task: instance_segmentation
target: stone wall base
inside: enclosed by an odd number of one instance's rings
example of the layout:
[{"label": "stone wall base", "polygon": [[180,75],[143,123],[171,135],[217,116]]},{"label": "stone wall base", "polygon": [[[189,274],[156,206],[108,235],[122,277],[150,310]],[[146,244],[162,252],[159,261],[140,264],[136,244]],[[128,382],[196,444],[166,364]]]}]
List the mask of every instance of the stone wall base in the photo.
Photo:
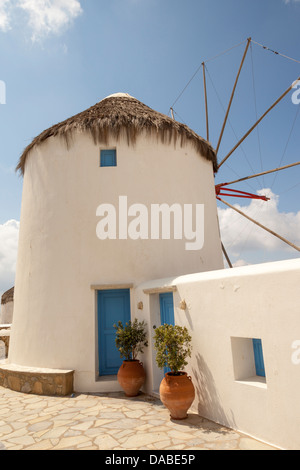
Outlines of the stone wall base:
[{"label": "stone wall base", "polygon": [[69,370],[67,371],[62,370],[44,369],[32,368],[11,364],[2,364],[0,367],[0,386],[11,389],[11,390],[23,393],[50,396],[66,396],[72,394],[73,390],[74,375],[74,371]]}]

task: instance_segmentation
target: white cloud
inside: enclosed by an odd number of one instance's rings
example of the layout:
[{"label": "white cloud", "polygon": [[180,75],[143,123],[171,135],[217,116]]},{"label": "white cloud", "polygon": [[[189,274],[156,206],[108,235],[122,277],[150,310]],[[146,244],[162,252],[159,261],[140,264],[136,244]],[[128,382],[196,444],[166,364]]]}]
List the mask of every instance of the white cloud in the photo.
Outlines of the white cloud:
[{"label": "white cloud", "polygon": [[[280,252],[287,255],[298,253],[286,244],[242,216],[232,209],[223,207],[218,207],[221,234],[222,240],[228,254],[233,258],[235,263],[243,257],[246,252],[256,254],[260,251],[268,254],[269,259],[274,254]],[[280,235],[296,245],[300,247],[300,212],[296,213],[279,212],[279,196],[275,195],[270,189],[264,189],[257,192],[261,195],[263,194],[270,197],[270,201],[266,202],[259,200],[252,200],[248,206],[242,206],[238,204],[232,204],[247,215]]]},{"label": "white cloud", "polygon": [[59,34],[71,25],[72,21],[82,14],[83,11],[79,0],[0,0],[0,30],[6,32],[13,27],[12,13],[17,14],[23,13],[23,15],[26,19],[26,25],[30,28],[31,34],[31,38],[33,42],[40,40],[50,34]]},{"label": "white cloud", "polygon": [[28,23],[32,31],[32,40],[35,41],[51,33],[56,34],[60,34],[66,27],[70,26],[71,22],[82,13],[82,9],[79,0],[18,0],[18,6],[28,14]]},{"label": "white cloud", "polygon": [[233,263],[233,267],[243,267],[248,265],[250,264],[246,261],[242,259],[241,259],[237,260],[237,261]]},{"label": "white cloud", "polygon": [[19,222],[15,220],[10,220],[2,225],[0,223],[0,295],[11,287],[14,287],[17,253],[18,242],[19,234]]},{"label": "white cloud", "polygon": [[0,0],[0,30],[4,32],[8,31],[10,28],[10,0]]}]

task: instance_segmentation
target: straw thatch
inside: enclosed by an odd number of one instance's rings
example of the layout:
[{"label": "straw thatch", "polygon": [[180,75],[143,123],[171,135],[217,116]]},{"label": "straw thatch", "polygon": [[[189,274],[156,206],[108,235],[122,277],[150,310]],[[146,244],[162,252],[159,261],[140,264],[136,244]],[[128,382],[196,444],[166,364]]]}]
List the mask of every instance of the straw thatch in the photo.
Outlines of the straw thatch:
[{"label": "straw thatch", "polygon": [[10,289],[2,295],[1,300],[1,304],[4,305],[8,303],[13,301],[14,299],[14,287],[13,287]]},{"label": "straw thatch", "polygon": [[162,142],[167,143],[179,141],[182,147],[187,141],[191,142],[200,155],[213,163],[214,171],[217,171],[217,160],[215,152],[210,144],[185,125],[174,120],[165,115],[153,110],[136,99],[124,94],[115,94],[105,99],[89,109],[74,116],[46,130],[33,140],[31,144],[25,149],[18,163],[17,170],[24,174],[26,161],[28,154],[35,146],[40,144],[50,137],[54,137],[59,136],[64,138],[68,147],[71,145],[73,132],[89,132],[92,136],[95,144],[108,144],[110,136],[118,140],[122,135],[127,139],[128,145],[134,145],[138,136],[144,131],[149,135],[156,135]]}]

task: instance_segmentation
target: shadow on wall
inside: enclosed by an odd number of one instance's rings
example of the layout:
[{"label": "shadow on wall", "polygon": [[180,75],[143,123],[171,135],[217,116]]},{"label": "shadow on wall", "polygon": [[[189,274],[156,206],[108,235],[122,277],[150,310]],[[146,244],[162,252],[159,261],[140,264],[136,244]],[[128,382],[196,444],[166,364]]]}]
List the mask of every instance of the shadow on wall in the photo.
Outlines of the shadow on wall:
[{"label": "shadow on wall", "polygon": [[203,417],[233,429],[236,429],[236,423],[232,412],[230,417],[226,415],[222,407],[220,397],[212,374],[205,361],[199,353],[196,355],[197,369],[192,368],[194,379],[194,383],[196,391],[196,400],[198,403],[198,414]]}]

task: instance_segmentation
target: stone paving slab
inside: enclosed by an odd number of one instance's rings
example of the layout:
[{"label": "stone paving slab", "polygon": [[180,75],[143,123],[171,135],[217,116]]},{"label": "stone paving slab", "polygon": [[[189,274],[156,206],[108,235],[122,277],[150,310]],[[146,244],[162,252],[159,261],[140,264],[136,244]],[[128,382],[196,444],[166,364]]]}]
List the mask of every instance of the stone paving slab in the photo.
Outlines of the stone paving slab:
[{"label": "stone paving slab", "polygon": [[277,450],[272,447],[209,421],[191,412],[187,420],[178,422],[170,420],[169,412],[162,404],[159,399],[142,394],[135,398],[127,398],[122,392],[103,395],[77,394],[67,397],[46,397],[23,394],[0,387],[0,449],[15,450],[169,450]]}]

